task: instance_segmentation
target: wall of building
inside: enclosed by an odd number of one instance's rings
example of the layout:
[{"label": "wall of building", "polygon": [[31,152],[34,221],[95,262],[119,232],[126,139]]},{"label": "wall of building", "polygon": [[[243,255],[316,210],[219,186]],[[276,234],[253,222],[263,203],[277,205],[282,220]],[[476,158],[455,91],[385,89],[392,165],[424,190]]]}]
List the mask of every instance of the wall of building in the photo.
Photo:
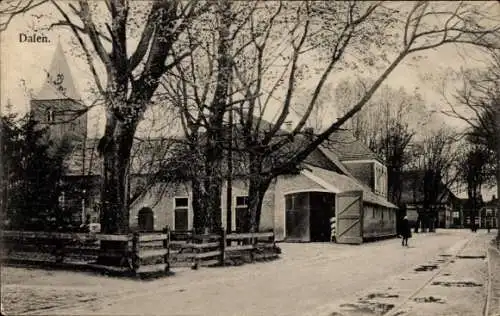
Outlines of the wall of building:
[{"label": "wall of building", "polygon": [[[272,231],[274,223],[274,205],[275,183],[273,182],[269,187],[264,196],[262,204],[261,217],[260,222],[259,231]],[[233,180],[232,187],[232,219],[231,223],[233,232],[236,228],[236,218],[235,213],[237,197],[244,197],[248,195],[248,186],[247,182],[240,180]],[[222,209],[222,225],[225,229],[227,226],[227,183],[224,183],[222,190],[222,201],[221,205]]]},{"label": "wall of building", "polygon": [[[152,209],[154,214],[154,230],[160,230],[167,226],[174,227],[174,205],[176,197],[181,198],[187,197],[190,202],[192,199],[192,194],[190,186],[185,184],[181,184],[174,186],[166,186],[162,184],[158,184],[153,187],[144,194],[144,196],[135,201],[130,208],[130,227],[135,230],[138,226],[138,211],[144,207],[148,207]],[[192,207],[190,203],[188,205],[188,226],[192,228]]]},{"label": "wall of building", "polygon": [[[138,213],[141,208],[148,207],[152,209],[154,214],[154,230],[161,230],[167,225],[173,229],[177,229],[175,226],[175,198],[188,198],[188,229],[191,230],[193,226],[192,190],[188,182],[183,184],[173,185],[166,187],[163,185],[157,185],[147,192],[143,197],[139,199],[131,206],[130,221],[131,228],[134,229],[138,227]],[[274,183],[272,183],[263,198],[262,210],[259,231],[272,231],[274,223]],[[236,221],[235,212],[237,197],[243,197],[248,195],[248,185],[243,181],[234,179],[232,187],[232,230],[236,230]],[[227,218],[227,202],[226,198],[227,186],[225,182],[222,189],[221,202],[221,223],[222,227],[226,228]]]},{"label": "wall of building", "polygon": [[[40,125],[45,126],[49,125],[50,137],[59,139],[65,136],[69,136],[74,139],[82,141],[86,137],[87,131],[87,114],[76,116],[74,111],[81,110],[82,106],[74,101],[67,99],[58,99],[56,100],[31,100],[31,111],[34,120],[38,121]],[[53,120],[49,120],[49,111],[54,111]]]},{"label": "wall of building", "polygon": [[373,192],[374,188],[374,162],[343,162],[344,164],[356,179],[357,179],[364,184],[370,187]]},{"label": "wall of building", "polygon": [[391,209],[384,207],[365,203],[363,211],[363,238],[367,238],[396,235],[397,215],[396,209]]}]

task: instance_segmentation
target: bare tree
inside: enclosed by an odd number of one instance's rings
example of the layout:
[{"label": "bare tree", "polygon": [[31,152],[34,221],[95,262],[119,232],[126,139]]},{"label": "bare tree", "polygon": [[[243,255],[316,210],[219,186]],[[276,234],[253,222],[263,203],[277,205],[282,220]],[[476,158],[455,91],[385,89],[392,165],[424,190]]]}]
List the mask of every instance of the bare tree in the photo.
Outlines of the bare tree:
[{"label": "bare tree", "polygon": [[50,1],[51,0],[18,0],[16,1],[5,1],[0,4],[0,32],[5,31],[11,22],[13,18],[17,15],[23,14],[28,11],[36,8]]},{"label": "bare tree", "polygon": [[[453,100],[448,101],[450,110],[443,112],[446,114],[459,119],[468,124],[468,128],[465,132],[473,143],[481,144],[487,148],[493,156],[494,160],[497,194],[500,195],[500,143],[499,139],[500,131],[500,96],[499,92],[500,84],[500,51],[491,49],[490,52],[491,60],[489,66],[484,70],[475,70],[463,72],[463,87],[456,92]],[[497,220],[500,224],[500,212],[497,212],[498,216]],[[500,231],[496,238],[500,240]],[[500,201],[498,207],[500,210]]]},{"label": "bare tree", "polygon": [[[385,162],[388,170],[388,199],[396,205],[400,205],[402,182],[401,174],[413,156],[410,144],[417,132],[422,130],[428,120],[424,101],[419,93],[410,94],[404,88],[396,89],[384,85],[372,98],[363,109],[354,115],[344,126],[352,131],[356,138],[362,141]],[[354,99],[363,93],[364,84],[354,85],[345,80],[336,87],[336,100],[340,100],[341,107],[344,112],[349,110],[350,100]]]},{"label": "bare tree", "polygon": [[[289,55],[284,59],[288,61],[270,89],[264,88],[262,76],[267,68],[262,66],[269,56],[266,52],[266,38],[255,45],[253,64],[252,83],[248,84],[238,76],[241,85],[246,86],[246,95],[250,96],[263,95],[241,105],[241,122],[249,157],[251,179],[249,192],[250,200],[250,230],[258,230],[260,218],[261,199],[271,180],[281,174],[290,172],[333,133],[363,108],[387,77],[407,56],[450,43],[467,44],[484,47],[494,47],[500,28],[497,23],[493,27],[480,24],[480,19],[485,16],[481,8],[473,4],[465,3],[444,4],[424,2],[417,2],[409,9],[397,10],[379,2],[303,2],[294,4],[287,13],[294,12],[295,19],[288,27],[280,26],[282,30],[287,30],[291,36]],[[290,147],[296,137],[306,134],[307,124],[328,78],[342,65],[348,64],[346,57],[348,53],[362,55],[362,60],[369,64],[376,64],[381,71],[360,97],[351,104],[348,111],[338,119],[324,122],[326,127],[319,132],[308,134],[308,140],[297,146]],[[305,63],[302,59],[312,60],[306,53],[320,48],[323,53],[320,58],[323,63],[316,80],[307,78],[314,88],[296,124],[287,136],[283,137],[282,128],[294,109],[294,101],[297,94],[302,92],[298,88]],[[279,110],[275,120],[263,128],[263,114],[270,99],[279,99]],[[382,51],[376,62],[374,56],[366,55],[366,51],[375,51],[378,46]],[[389,52],[384,52],[381,43],[399,49]],[[403,34],[399,39],[387,34]],[[281,154],[286,151],[292,153],[285,156]],[[252,199],[255,191],[257,198]],[[277,152],[280,159],[276,159]]]},{"label": "bare tree", "polygon": [[468,203],[468,207],[470,211],[470,226],[472,230],[476,229],[475,219],[477,218],[479,209],[481,207],[482,199],[481,190],[483,185],[487,183],[491,175],[489,172],[489,163],[490,153],[487,147],[476,144],[471,144],[461,156],[459,160],[459,176],[461,180],[467,186]]},{"label": "bare tree", "polygon": [[221,209],[222,184],[228,171],[224,164],[229,154],[229,150],[233,145],[228,136],[233,132],[232,124],[227,119],[235,104],[243,102],[244,97],[233,88],[233,69],[236,59],[251,42],[243,34],[251,16],[255,14],[255,9],[260,2],[249,3],[244,2],[219,1],[214,6],[214,12],[204,25],[193,26],[187,33],[186,46],[192,48],[192,54],[172,70],[172,76],[177,79],[162,82],[167,92],[165,100],[173,104],[178,111],[186,144],[185,150],[192,153],[192,166],[196,166],[186,179],[190,180],[193,194],[194,228],[198,231],[218,229],[221,224],[218,220]]},{"label": "bare tree", "polygon": [[423,231],[427,229],[434,232],[439,210],[449,197],[450,189],[458,180],[460,175],[458,171],[456,143],[458,138],[456,134],[450,130],[445,128],[441,128],[426,135],[422,141],[416,142],[415,146],[418,147],[417,154],[412,164],[412,169],[418,171],[421,191],[423,194],[423,208],[418,211],[418,216],[416,230],[417,233],[421,223]]}]

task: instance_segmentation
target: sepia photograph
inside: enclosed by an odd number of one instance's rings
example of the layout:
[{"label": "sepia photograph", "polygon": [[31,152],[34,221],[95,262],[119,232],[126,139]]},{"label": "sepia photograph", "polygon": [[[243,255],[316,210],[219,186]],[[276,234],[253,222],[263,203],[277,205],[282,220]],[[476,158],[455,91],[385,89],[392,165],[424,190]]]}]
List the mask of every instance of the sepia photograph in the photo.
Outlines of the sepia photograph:
[{"label": "sepia photograph", "polygon": [[4,0],[0,2],[0,315],[200,316],[500,316],[500,1],[154,0]]}]

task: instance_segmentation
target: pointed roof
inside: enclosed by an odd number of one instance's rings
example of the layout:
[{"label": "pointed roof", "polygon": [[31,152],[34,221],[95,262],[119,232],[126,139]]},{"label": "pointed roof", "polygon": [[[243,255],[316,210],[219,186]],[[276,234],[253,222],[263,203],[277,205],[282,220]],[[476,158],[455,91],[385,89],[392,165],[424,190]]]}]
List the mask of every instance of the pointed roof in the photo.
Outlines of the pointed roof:
[{"label": "pointed roof", "polygon": [[371,189],[354,178],[347,175],[343,175],[339,173],[321,168],[309,165],[306,170],[301,171],[301,174],[309,178],[333,193],[361,190],[363,191],[363,200],[368,203],[374,204],[394,209],[398,208],[397,206],[391,203],[384,198],[373,193]]},{"label": "pointed roof", "polygon": [[43,85],[42,89],[35,95],[34,99],[41,100],[66,99],[82,100],[74,85],[70,68],[60,42],[58,42],[55,52],[53,56],[50,68],[47,74],[47,78]]},{"label": "pointed roof", "polygon": [[352,132],[348,130],[343,130],[341,129],[336,131],[330,136],[328,140],[324,142],[323,147],[327,147],[334,151],[338,156],[341,161],[364,160],[372,159],[373,160],[378,160],[379,162],[383,162],[379,156],[372,151],[361,141],[357,139]]}]

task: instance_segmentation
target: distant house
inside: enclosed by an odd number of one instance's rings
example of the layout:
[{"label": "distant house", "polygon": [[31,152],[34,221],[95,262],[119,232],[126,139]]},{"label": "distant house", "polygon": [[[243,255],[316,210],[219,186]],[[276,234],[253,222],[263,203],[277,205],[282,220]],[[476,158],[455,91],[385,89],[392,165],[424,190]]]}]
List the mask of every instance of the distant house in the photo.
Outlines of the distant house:
[{"label": "distant house", "polygon": [[498,200],[494,195],[491,200],[487,202],[486,201],[479,211],[479,227],[482,228],[486,228],[488,223],[490,228],[496,228],[500,227],[500,223],[498,223],[498,215],[497,215],[499,211],[498,206]]},{"label": "distant house", "polygon": [[452,206],[453,204],[452,211],[452,225],[449,227],[456,228],[463,228],[465,227],[466,219],[469,213],[467,209],[468,202],[468,198],[460,198],[455,196],[452,201]]},{"label": "distant house", "polygon": [[401,205],[405,210],[409,220],[412,225],[416,225],[419,212],[422,216],[431,215],[429,212],[436,211],[438,215],[436,219],[435,228],[449,228],[458,225],[460,218],[459,213],[455,212],[456,200],[455,195],[443,184],[439,187],[438,198],[439,202],[429,206],[429,209],[424,209],[424,171],[420,170],[404,171],[401,176],[402,183],[401,198]]}]

